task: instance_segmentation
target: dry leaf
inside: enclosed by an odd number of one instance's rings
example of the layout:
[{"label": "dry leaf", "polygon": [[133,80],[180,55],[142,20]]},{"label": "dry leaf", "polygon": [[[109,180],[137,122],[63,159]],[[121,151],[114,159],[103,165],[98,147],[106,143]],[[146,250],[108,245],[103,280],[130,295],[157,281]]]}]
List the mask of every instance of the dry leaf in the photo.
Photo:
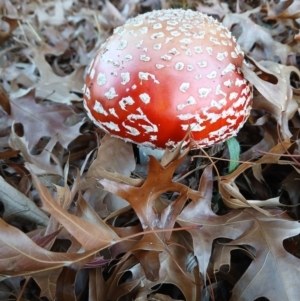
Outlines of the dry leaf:
[{"label": "dry leaf", "polygon": [[[273,301],[288,300],[295,300],[299,297],[300,289],[298,285],[293,285],[296,279],[300,279],[299,259],[295,257],[286,251],[283,246],[283,240],[293,236],[298,235],[300,231],[299,222],[293,221],[281,211],[274,212],[273,214],[281,214],[275,217],[268,217],[254,210],[247,209],[236,219],[231,220],[232,223],[241,221],[245,222],[247,220],[252,221],[252,227],[240,237],[229,244],[236,245],[251,245],[255,250],[255,260],[253,260],[248,269],[235,286],[233,290],[231,300],[252,300],[263,296]],[[262,287],[262,281],[264,284]],[[263,280],[268,279],[268,281]]]},{"label": "dry leaf", "polygon": [[[11,100],[11,113],[8,125],[10,125],[14,122],[21,123],[23,127],[25,137],[28,142],[28,149],[31,150],[42,137],[51,137],[56,136],[58,141],[63,147],[67,148],[71,141],[80,135],[79,130],[83,123],[81,116],[75,114],[71,108],[65,105],[45,104],[36,103],[34,91],[32,91],[23,97],[17,99]],[[65,124],[68,118],[75,116],[77,120],[74,125],[70,126]]]},{"label": "dry leaf", "polygon": [[[95,194],[100,188],[98,182],[104,175],[108,175],[111,173],[117,173],[122,174],[124,178],[128,177],[135,168],[136,165],[131,143],[127,143],[121,139],[105,135],[98,150],[97,156],[90,167],[87,173],[86,178],[85,184],[90,188],[92,194]],[[105,203],[109,212],[113,212],[125,207],[129,204],[121,198],[115,195],[105,193],[104,198],[105,196]]]},{"label": "dry leaf", "polygon": [[[260,77],[267,77],[268,80],[263,80],[244,64],[242,69],[245,76],[256,88],[260,92],[263,98],[261,96],[257,102],[254,97],[253,108],[256,109],[262,109],[270,112],[277,121],[281,127],[281,132],[284,138],[287,136],[290,137],[291,133],[289,129],[288,122],[294,115],[298,108],[298,105],[293,96],[292,88],[289,80],[292,72],[294,72],[300,76],[300,72],[293,66],[285,66],[272,62],[263,62],[259,63],[249,57],[250,60],[260,72]],[[276,83],[273,83],[274,79]]]},{"label": "dry leaf", "polygon": [[67,231],[75,237],[82,244],[83,248],[87,251],[93,250],[95,252],[102,249],[107,247],[113,243],[113,238],[110,234],[110,230],[108,226],[107,228],[108,232],[101,228],[75,216],[69,213],[63,209],[51,195],[47,188],[44,186],[35,174],[31,172],[34,184],[39,193],[41,199],[43,203],[43,207],[42,208],[48,212],[54,217],[65,227]]},{"label": "dry leaf", "polygon": [[18,229],[6,223],[0,218],[0,243],[1,251],[0,270],[0,274],[2,277],[23,275],[32,275],[35,273],[45,271],[54,270],[70,263],[81,265],[91,258],[94,252],[86,252],[78,254],[72,254],[55,252],[51,252],[40,247],[36,244],[25,234]]},{"label": "dry leaf", "polygon": [[4,207],[4,212],[2,218],[6,221],[11,221],[19,217],[24,219],[29,220],[41,226],[46,226],[49,220],[46,214],[38,208],[36,204],[19,191],[5,181],[3,177],[0,176],[0,183],[1,201]]},{"label": "dry leaf", "polygon": [[[58,159],[52,153],[52,151],[57,142],[57,136],[53,136],[47,144],[45,148],[40,154],[36,155],[31,154],[28,146],[28,142],[24,136],[20,137],[15,133],[14,123],[11,128],[11,134],[9,138],[9,144],[12,149],[19,150],[24,159],[34,172],[39,175],[46,174],[55,174],[62,175],[63,171],[60,163]],[[52,160],[57,164],[52,164],[51,160]]]}]

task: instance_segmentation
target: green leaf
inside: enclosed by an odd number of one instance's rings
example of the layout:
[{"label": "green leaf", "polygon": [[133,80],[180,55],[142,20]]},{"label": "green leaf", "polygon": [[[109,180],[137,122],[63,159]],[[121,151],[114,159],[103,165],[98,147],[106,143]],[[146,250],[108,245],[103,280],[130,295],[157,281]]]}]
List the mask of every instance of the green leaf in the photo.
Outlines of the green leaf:
[{"label": "green leaf", "polygon": [[226,141],[228,147],[230,159],[229,168],[228,166],[228,171],[229,175],[231,173],[238,167],[239,163],[240,149],[240,145],[236,138],[234,136]]}]

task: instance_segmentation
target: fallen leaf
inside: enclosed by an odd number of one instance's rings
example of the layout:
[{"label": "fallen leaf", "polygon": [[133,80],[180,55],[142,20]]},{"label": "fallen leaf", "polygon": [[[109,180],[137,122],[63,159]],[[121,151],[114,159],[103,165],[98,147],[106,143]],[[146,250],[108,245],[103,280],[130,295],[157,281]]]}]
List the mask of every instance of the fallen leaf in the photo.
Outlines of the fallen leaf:
[{"label": "fallen leaf", "polygon": [[[101,144],[98,150],[97,156],[91,165],[86,175],[85,185],[86,183],[93,194],[95,191],[100,189],[98,182],[103,176],[106,170],[109,175],[112,171],[120,174],[126,177],[130,176],[131,172],[134,171],[136,165],[132,147],[131,143],[127,143],[123,140],[118,138],[112,137],[109,135],[105,135],[101,141]],[[109,212],[113,212],[122,208],[123,208],[129,204],[123,200],[123,199],[115,195],[109,194],[111,193],[106,193],[105,199],[105,203]]]},{"label": "fallen leaf", "polygon": [[45,213],[39,208],[38,208],[36,204],[15,188],[7,183],[4,178],[0,176],[0,183],[1,201],[4,207],[4,211],[2,217],[5,221],[12,221],[18,218],[23,218],[39,225],[43,226],[47,225],[49,219]]},{"label": "fallen leaf", "polygon": [[67,231],[71,234],[82,244],[83,248],[87,251],[93,250],[94,252],[98,251],[107,247],[113,243],[113,238],[110,234],[111,230],[107,225],[107,231],[91,223],[79,218],[76,216],[69,213],[63,209],[51,195],[47,188],[43,185],[39,179],[35,174],[31,172],[34,184],[38,192],[43,203],[43,207],[42,208],[48,212],[54,217],[65,227]]},{"label": "fallen leaf", "polygon": [[[28,164],[35,173],[39,175],[46,174],[53,174],[62,175],[62,168],[60,162],[56,156],[52,154],[52,151],[57,142],[57,138],[56,135],[52,137],[43,150],[40,154],[36,155],[32,155],[29,149],[28,142],[25,136],[21,137],[16,134],[14,124],[13,124],[11,128],[11,133],[9,139],[9,144],[12,149],[20,151],[21,154],[26,163]],[[52,159],[56,164],[51,163]]]},{"label": "fallen leaf", "polygon": [[[283,300],[297,300],[300,290],[294,279],[300,279],[299,259],[295,257],[286,251],[283,246],[283,240],[299,234],[300,230],[299,222],[291,220],[286,214],[281,211],[275,211],[272,217],[268,217],[256,211],[247,208],[237,219],[233,219],[232,223],[240,221],[252,220],[252,227],[240,237],[231,242],[232,245],[249,245],[255,249],[255,259],[235,286],[232,292],[231,300],[254,300],[260,297],[264,297],[270,300],[278,301]],[[263,281],[264,285],[260,285]],[[268,279],[268,281],[263,280]]]},{"label": "fallen leaf", "polygon": [[39,272],[54,270],[69,264],[77,264],[80,266],[89,260],[93,255],[93,251],[76,254],[72,254],[55,252],[51,252],[40,247],[31,240],[28,236],[18,229],[6,223],[0,218],[0,245],[1,249],[0,270],[0,275],[3,277],[23,275],[32,275]]},{"label": "fallen leaf", "polygon": [[[265,28],[255,23],[249,15],[257,13],[260,11],[260,6],[255,8],[239,14],[237,13],[230,13],[226,14],[222,22],[225,26],[231,30],[233,27],[238,25],[240,28],[240,33],[238,37],[237,36],[237,41],[244,51],[251,56],[260,60],[266,60],[275,61],[279,58],[282,64],[286,64],[288,55],[292,52],[291,47],[276,41],[272,36],[270,32]],[[259,50],[263,50],[258,53],[255,53],[255,46],[259,46]]]},{"label": "fallen leaf", "polygon": [[[287,136],[290,137],[291,133],[289,129],[288,122],[294,115],[298,108],[297,102],[293,97],[293,91],[290,82],[291,73],[294,72],[300,76],[298,69],[292,66],[285,66],[272,62],[256,62],[253,58],[248,58],[260,71],[261,77],[266,76],[269,80],[262,80],[258,75],[245,65],[243,65],[242,69],[245,76],[256,88],[261,94],[261,96],[258,101],[253,100],[253,109],[262,109],[268,111],[277,121],[281,127],[281,132],[284,138]],[[271,82],[270,77],[275,78],[275,83]]]},{"label": "fallen leaf", "polygon": [[223,237],[223,238],[236,239],[250,228],[252,224],[250,221],[240,222],[237,227],[235,223],[231,223],[232,219],[240,214],[240,211],[236,210],[222,216],[219,216],[214,213],[211,208],[212,191],[213,185],[212,166],[208,166],[204,171],[199,186],[199,191],[201,191],[201,197],[191,202],[184,208],[179,216],[178,215],[177,221],[181,226],[202,225],[201,229],[193,229],[187,231],[193,236],[193,251],[196,257],[197,257],[199,272],[205,277],[212,252],[213,242],[216,238]]},{"label": "fallen leaf", "polygon": [[65,124],[66,120],[75,114],[71,108],[65,105],[49,104],[44,104],[36,103],[34,91],[30,91],[27,95],[18,99],[11,100],[11,114],[7,126],[11,126],[13,122],[21,123],[24,129],[24,134],[28,143],[29,151],[33,148],[42,137],[51,137],[56,136],[58,141],[63,147],[67,148],[70,142],[80,135],[80,131],[79,130],[83,123],[82,119],[78,114],[76,117],[77,121],[72,127]]},{"label": "fallen leaf", "polygon": [[225,204],[230,208],[235,208],[233,209],[248,207],[252,207],[259,211],[269,215],[269,213],[265,209],[259,208],[268,205],[268,204],[272,206],[276,205],[280,205],[279,198],[273,198],[270,200],[262,201],[256,200],[252,202],[248,200],[240,193],[239,189],[235,183],[235,179],[240,175],[247,169],[252,168],[254,177],[259,181],[263,180],[261,173],[261,169],[263,164],[271,164],[290,165],[294,164],[290,161],[286,160],[282,160],[280,155],[284,154],[291,145],[289,139],[288,139],[276,145],[266,154],[259,159],[255,162],[245,162],[241,164],[238,168],[229,175],[221,176],[219,179],[219,191],[222,197]]},{"label": "fallen leaf", "polygon": [[78,67],[70,74],[62,77],[55,74],[50,66],[45,59],[45,54],[43,49],[33,49],[33,58],[31,58],[35,65],[38,69],[40,73],[40,80],[34,85],[29,89],[35,89],[36,93],[36,97],[40,99],[47,99],[57,103],[66,104],[70,105],[72,101],[82,101],[82,98],[75,93],[82,93],[83,81],[85,68],[84,66]]}]

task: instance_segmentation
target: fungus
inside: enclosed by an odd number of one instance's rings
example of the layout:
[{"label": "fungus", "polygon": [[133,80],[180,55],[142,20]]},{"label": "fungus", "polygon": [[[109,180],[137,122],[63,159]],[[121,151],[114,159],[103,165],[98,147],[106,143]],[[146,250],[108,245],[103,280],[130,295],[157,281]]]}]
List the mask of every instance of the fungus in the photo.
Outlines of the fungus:
[{"label": "fungus", "polygon": [[239,46],[229,30],[216,20],[204,14],[189,10],[171,9],[149,12],[128,20],[124,25],[115,29],[113,35],[103,44],[90,65],[84,87],[84,104],[89,116],[98,126],[111,135],[138,144],[158,148],[174,147],[183,140],[189,130],[191,136],[200,148],[222,142],[235,135],[246,121],[251,108],[252,88],[241,72],[244,56]]}]

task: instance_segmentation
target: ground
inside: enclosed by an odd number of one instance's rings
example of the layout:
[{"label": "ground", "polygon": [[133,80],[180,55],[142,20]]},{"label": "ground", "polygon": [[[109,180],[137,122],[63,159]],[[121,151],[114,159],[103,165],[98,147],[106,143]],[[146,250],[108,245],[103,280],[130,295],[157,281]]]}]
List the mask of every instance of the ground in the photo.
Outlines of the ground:
[{"label": "ground", "polygon": [[[279,300],[297,301],[300,292],[299,235],[299,127],[299,77],[300,4],[297,0],[279,1],[240,0],[180,1],[166,0],[80,1],[76,0],[30,1],[4,0],[0,5],[0,165],[0,300],[112,300],[192,301]],[[168,149],[142,163],[138,147],[108,135],[91,122],[83,105],[83,88],[89,64],[101,46],[117,27],[138,14],[161,8],[184,8],[206,13],[221,21],[235,36],[245,55],[242,72],[253,87],[253,106],[247,121],[234,139],[206,148]]]}]

